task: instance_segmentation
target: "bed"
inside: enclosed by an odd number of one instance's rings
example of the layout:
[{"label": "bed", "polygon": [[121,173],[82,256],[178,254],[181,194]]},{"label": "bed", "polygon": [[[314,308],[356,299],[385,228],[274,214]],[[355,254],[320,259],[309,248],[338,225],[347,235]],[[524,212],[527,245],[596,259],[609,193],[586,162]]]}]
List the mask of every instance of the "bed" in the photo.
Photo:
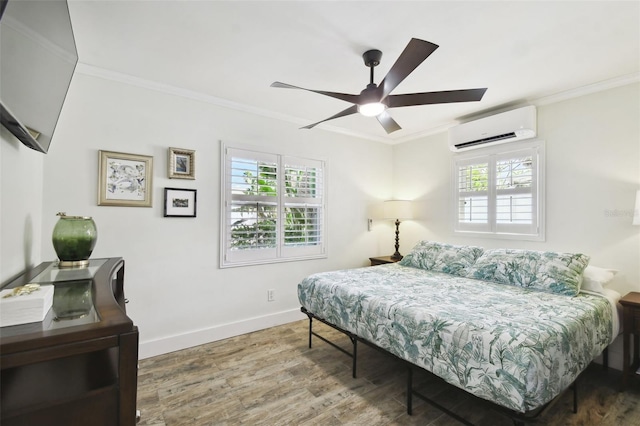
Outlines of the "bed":
[{"label": "bed", "polygon": [[376,346],[400,359],[430,372],[451,384],[514,413],[531,413],[546,405],[571,385],[592,360],[603,352],[620,331],[616,303],[620,295],[612,291],[594,292],[580,291],[583,272],[589,261],[588,255],[501,249],[487,250],[477,247],[452,245],[422,241],[400,263],[314,274],[304,279],[298,286],[298,294],[303,312],[344,332],[351,337]]}]

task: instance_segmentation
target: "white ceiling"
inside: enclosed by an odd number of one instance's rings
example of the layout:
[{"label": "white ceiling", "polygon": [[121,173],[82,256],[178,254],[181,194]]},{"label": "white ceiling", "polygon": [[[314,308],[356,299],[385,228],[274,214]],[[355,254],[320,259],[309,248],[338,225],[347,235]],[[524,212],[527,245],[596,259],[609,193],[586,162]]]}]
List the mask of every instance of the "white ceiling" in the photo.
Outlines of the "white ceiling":
[{"label": "white ceiling", "polygon": [[489,88],[481,102],[408,107],[389,110],[403,130],[387,135],[375,119],[356,114],[324,123],[309,131],[329,130],[394,144],[441,130],[464,118],[521,104],[533,103],[568,93],[579,93],[583,87],[599,88],[640,80],[640,2],[636,1],[509,1],[475,2],[442,1],[113,1],[69,0],[80,65],[78,69],[133,80],[216,103],[290,121],[296,128],[319,121],[351,106],[345,102],[306,91],[271,88],[270,83],[279,81],[306,88],[358,94],[369,82],[369,72],[360,55],[372,47],[383,52],[382,62],[376,69],[375,83],[379,83],[413,36],[441,46],[394,90],[392,94],[485,87]]}]

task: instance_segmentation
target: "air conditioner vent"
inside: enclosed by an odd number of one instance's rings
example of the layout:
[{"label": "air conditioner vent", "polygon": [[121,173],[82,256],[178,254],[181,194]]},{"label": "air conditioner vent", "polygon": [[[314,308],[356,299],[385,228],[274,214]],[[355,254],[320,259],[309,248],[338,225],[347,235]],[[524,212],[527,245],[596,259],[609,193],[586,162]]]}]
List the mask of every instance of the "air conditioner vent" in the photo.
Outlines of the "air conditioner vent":
[{"label": "air conditioner vent", "polygon": [[517,134],[514,132],[511,132],[503,134],[489,137],[463,143],[457,144],[454,146],[458,149],[471,146],[483,144],[490,142],[499,141],[501,140],[515,138]]},{"label": "air conditioner vent", "polygon": [[455,152],[473,149],[525,139],[536,137],[536,110],[535,106],[528,106],[461,124],[449,129],[449,146],[451,150]]}]

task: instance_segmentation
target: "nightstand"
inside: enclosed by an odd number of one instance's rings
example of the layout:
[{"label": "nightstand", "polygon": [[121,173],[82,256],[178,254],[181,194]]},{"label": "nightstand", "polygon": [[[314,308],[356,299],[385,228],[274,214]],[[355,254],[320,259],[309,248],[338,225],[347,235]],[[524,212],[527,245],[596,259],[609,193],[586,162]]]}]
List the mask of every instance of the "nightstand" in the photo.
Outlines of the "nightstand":
[{"label": "nightstand", "polygon": [[[629,378],[633,376],[640,365],[640,293],[636,292],[630,292],[618,301],[623,307],[623,372],[622,389],[624,390],[629,382]],[[630,338],[633,333],[633,361],[631,361],[631,355]]]},{"label": "nightstand", "polygon": [[401,259],[392,259],[391,256],[381,256],[377,257],[370,257],[369,259],[371,263],[371,266],[374,266],[384,264],[394,263],[399,261]]}]

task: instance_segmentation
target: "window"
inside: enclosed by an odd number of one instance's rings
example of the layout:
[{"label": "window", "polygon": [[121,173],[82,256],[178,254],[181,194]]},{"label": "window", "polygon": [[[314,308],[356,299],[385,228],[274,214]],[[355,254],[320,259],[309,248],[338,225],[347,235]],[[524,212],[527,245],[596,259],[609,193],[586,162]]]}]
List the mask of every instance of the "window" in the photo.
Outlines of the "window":
[{"label": "window", "polygon": [[511,150],[505,150],[505,145],[454,156],[453,162],[454,178],[454,203],[455,221],[454,232],[459,233],[475,233],[503,238],[512,238],[532,240],[544,240],[543,213],[543,197],[544,144],[541,140],[510,145]]},{"label": "window", "polygon": [[325,257],[324,216],[324,165],[322,161],[223,146],[223,170],[222,231],[221,266],[226,267],[310,258]]}]

